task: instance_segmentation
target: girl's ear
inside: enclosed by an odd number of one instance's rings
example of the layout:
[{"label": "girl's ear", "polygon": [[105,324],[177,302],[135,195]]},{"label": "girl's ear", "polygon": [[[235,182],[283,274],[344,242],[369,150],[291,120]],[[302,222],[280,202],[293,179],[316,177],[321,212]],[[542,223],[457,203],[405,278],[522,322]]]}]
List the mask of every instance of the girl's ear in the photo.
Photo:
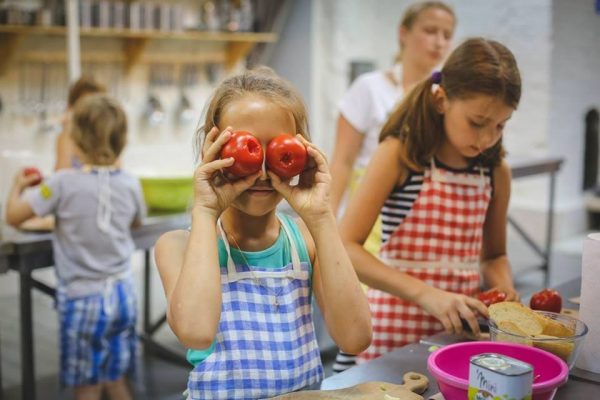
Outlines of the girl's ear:
[{"label": "girl's ear", "polygon": [[438,86],[434,92],[433,95],[434,106],[437,111],[441,114],[444,114],[447,108],[448,104],[448,99],[445,92],[444,88],[440,86]]}]

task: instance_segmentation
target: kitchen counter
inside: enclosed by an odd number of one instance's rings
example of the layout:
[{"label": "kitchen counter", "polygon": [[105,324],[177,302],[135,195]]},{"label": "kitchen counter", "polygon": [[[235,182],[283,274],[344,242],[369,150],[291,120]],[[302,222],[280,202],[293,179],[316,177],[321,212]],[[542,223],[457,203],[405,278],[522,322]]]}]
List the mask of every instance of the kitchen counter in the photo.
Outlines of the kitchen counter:
[{"label": "kitchen counter", "polygon": [[[439,391],[436,381],[429,373],[427,369],[427,359],[430,354],[429,350],[430,344],[411,344],[393,351],[376,359],[364,363],[338,374],[325,379],[321,384],[321,390],[328,390],[339,389],[370,381],[386,381],[392,383],[401,384],[403,375],[407,372],[413,371],[426,375],[430,380],[430,384],[427,390],[423,395],[426,399]],[[567,383],[558,389],[555,400],[587,399],[595,399],[600,397],[600,383],[583,380],[572,374]],[[565,308],[578,309],[577,305],[568,301],[568,299],[579,295],[581,282],[579,278],[556,287],[563,297]],[[459,342],[460,338],[444,334],[440,334],[429,337],[426,341],[442,345]]]}]

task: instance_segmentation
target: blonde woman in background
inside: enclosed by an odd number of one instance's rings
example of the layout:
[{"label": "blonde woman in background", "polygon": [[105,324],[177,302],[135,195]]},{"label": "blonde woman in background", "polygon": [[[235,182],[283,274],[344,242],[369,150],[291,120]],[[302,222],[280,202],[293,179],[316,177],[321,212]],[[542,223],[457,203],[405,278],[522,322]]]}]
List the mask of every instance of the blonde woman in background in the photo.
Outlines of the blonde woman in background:
[{"label": "blonde woman in background", "polygon": [[[331,198],[333,210],[340,217],[343,213],[343,195],[351,196],[356,188],[377,145],[382,126],[395,106],[410,89],[420,81],[429,77],[433,69],[442,63],[449,50],[456,23],[456,18],[452,9],[441,1],[425,1],[412,4],[404,13],[398,29],[400,49],[394,65],[389,70],[379,70],[361,75],[351,86],[340,102],[335,145],[331,165],[332,184],[331,189]],[[381,241],[381,223],[379,218],[365,244],[365,248],[374,255],[378,254]],[[340,372],[356,364],[354,356],[340,352],[333,367],[334,372]]]}]

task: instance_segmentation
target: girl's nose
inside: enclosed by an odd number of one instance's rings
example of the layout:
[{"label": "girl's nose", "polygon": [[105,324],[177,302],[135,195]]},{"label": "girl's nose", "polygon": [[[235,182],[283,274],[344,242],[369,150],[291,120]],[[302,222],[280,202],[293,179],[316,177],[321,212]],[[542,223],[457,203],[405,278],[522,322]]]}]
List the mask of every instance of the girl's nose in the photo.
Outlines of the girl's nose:
[{"label": "girl's nose", "polygon": [[259,176],[259,180],[266,180],[269,178],[267,173],[266,170],[266,156],[263,160],[262,166],[261,169],[261,175]]},{"label": "girl's nose", "polygon": [[498,131],[493,128],[486,130],[479,135],[479,139],[477,145],[480,149],[481,152],[493,146],[501,136]]},{"label": "girl's nose", "polygon": [[441,48],[445,47],[448,41],[443,31],[438,31],[437,35],[436,36],[436,45]]}]

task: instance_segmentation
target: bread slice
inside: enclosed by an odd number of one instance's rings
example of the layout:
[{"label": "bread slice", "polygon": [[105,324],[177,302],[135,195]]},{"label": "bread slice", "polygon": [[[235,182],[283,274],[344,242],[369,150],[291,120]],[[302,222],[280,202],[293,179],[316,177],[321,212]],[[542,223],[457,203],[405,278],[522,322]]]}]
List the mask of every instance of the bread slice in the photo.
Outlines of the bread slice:
[{"label": "bread slice", "polygon": [[545,316],[539,315],[545,319],[545,325],[542,334],[557,337],[569,337],[575,335],[575,329],[568,327],[557,321]]},{"label": "bread slice", "polygon": [[491,319],[499,326],[500,323],[509,322],[513,324],[526,335],[542,335],[545,327],[544,320],[536,313],[527,307],[517,302],[501,302],[490,305],[488,309]]},{"label": "bread slice", "polygon": [[534,339],[557,339],[557,337],[548,335],[541,334],[541,335],[533,335],[533,346],[547,351],[552,353],[556,355],[562,359],[567,362],[574,348],[574,342],[572,341],[551,342],[541,341],[537,341]]},{"label": "bread slice", "polygon": [[[509,321],[501,321],[496,324],[499,329],[503,331],[496,334],[496,338],[498,341],[516,343],[523,344],[531,346],[532,342],[528,335],[522,330],[514,323]],[[503,332],[511,333],[512,335],[507,334]],[[519,337],[513,336],[514,335],[519,335]]]}]

